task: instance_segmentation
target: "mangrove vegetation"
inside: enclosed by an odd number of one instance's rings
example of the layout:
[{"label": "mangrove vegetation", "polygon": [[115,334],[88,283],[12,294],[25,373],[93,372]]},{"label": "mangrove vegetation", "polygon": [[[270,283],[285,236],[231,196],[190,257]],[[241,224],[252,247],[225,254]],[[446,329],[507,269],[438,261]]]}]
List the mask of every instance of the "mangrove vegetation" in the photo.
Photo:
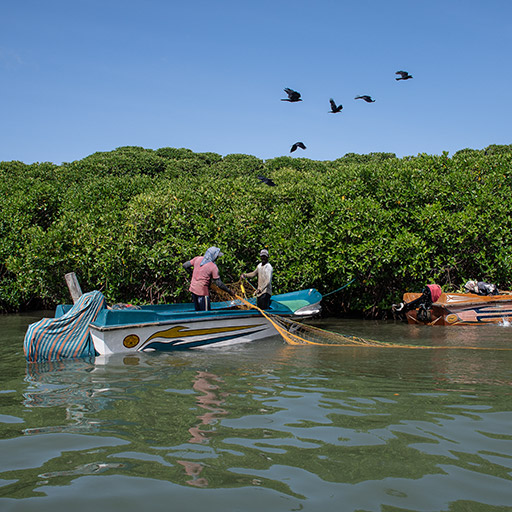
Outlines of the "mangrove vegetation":
[{"label": "mangrove vegetation", "polygon": [[[218,262],[223,282],[237,282],[241,273],[255,269],[260,248],[268,248],[274,271],[275,293],[313,287],[326,294],[354,280],[348,287],[327,297],[326,306],[331,312],[382,316],[405,291],[420,291],[424,284],[436,282],[446,291],[457,291],[468,279],[489,280],[505,290],[512,286],[512,145],[492,145],[483,150],[464,149],[452,155],[421,155],[399,158],[390,153],[350,154],[333,161],[315,161],[304,158],[280,157],[265,161],[246,154],[219,155],[169,147],[153,150],[136,147],[123,147],[60,165],[49,163],[26,164],[16,161],[0,163],[0,311],[9,312],[51,307],[70,299],[63,275],[75,271],[84,291],[101,290],[109,302],[154,303],[189,301],[188,276],[180,265],[215,244],[226,254]],[[258,176],[270,178],[277,186],[267,186]]]}]

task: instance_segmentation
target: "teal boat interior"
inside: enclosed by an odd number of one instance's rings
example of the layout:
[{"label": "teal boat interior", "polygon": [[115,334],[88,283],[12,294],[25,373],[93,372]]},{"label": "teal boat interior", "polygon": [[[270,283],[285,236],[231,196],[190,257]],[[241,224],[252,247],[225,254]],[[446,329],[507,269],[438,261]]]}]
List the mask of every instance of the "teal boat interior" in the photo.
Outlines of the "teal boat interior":
[{"label": "teal boat interior", "polygon": [[[235,316],[257,316],[261,314],[255,309],[239,309],[240,301],[234,300],[233,301],[219,302],[212,303],[210,311],[195,311],[192,303],[163,304],[159,305],[146,305],[134,307],[109,308],[102,309],[92,324],[97,327],[103,327],[160,323],[178,320],[206,318],[225,318]],[[307,289],[273,296],[270,307],[267,312],[273,314],[287,316],[296,316],[306,317],[319,313],[322,296],[316,289]],[[71,309],[73,305],[58,305],[54,317],[59,318]],[[251,303],[255,304],[255,299],[249,299]]]}]

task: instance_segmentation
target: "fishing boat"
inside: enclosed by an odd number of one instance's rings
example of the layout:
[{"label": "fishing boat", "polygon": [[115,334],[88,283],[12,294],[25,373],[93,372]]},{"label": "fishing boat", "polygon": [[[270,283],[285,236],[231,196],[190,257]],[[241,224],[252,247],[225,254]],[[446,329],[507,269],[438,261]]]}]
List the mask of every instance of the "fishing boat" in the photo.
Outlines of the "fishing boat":
[{"label": "fishing boat", "polygon": [[29,326],[24,343],[25,355],[29,361],[47,360],[88,355],[108,355],[120,353],[167,351],[227,346],[232,344],[258,340],[279,334],[269,319],[273,315],[297,319],[312,318],[320,313],[322,296],[316,289],[307,289],[272,296],[270,308],[265,311],[270,317],[262,315],[256,308],[242,309],[240,301],[212,302],[210,311],[195,311],[192,303],[138,306],[125,305],[106,307],[104,296],[97,291],[84,294],[72,305],[58,305],[54,319],[44,319]]},{"label": "fishing boat", "polygon": [[[470,293],[442,293],[435,303],[427,310],[419,308],[405,312],[406,321],[410,324],[441,325],[445,326],[462,325],[473,325],[494,324],[512,322],[512,292],[503,292],[499,294],[483,296]],[[408,303],[420,297],[420,293],[404,293],[403,298],[404,303]]]}]

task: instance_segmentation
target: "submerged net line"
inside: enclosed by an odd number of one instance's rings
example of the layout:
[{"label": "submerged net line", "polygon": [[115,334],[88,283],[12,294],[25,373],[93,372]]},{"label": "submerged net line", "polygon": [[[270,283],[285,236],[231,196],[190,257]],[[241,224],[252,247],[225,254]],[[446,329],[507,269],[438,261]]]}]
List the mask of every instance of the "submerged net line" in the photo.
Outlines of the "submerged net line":
[{"label": "submerged net line", "polygon": [[[493,350],[508,351],[512,348],[501,348],[466,346],[431,346],[402,344],[378,341],[329,331],[315,326],[307,325],[292,319],[266,312],[247,300],[244,284],[240,281],[227,286],[235,292],[236,302],[232,307],[240,309],[255,309],[270,322],[285,341],[291,345],[305,345],[351,347],[393,348],[412,349],[445,350],[449,349],[468,350]],[[224,302],[232,301],[232,297],[215,286],[216,296]]]}]

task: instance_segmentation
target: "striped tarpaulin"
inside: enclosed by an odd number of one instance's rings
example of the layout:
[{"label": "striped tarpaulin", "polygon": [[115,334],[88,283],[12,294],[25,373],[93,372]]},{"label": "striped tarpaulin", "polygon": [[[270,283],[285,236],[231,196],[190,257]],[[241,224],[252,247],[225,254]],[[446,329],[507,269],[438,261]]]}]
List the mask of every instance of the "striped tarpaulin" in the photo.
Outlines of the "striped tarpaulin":
[{"label": "striped tarpaulin", "polygon": [[82,295],[68,312],[59,318],[45,318],[28,326],[24,341],[24,352],[28,361],[46,361],[58,359],[95,355],[89,331],[89,325],[97,316],[98,312],[106,306],[105,300],[100,291],[93,291]]}]

